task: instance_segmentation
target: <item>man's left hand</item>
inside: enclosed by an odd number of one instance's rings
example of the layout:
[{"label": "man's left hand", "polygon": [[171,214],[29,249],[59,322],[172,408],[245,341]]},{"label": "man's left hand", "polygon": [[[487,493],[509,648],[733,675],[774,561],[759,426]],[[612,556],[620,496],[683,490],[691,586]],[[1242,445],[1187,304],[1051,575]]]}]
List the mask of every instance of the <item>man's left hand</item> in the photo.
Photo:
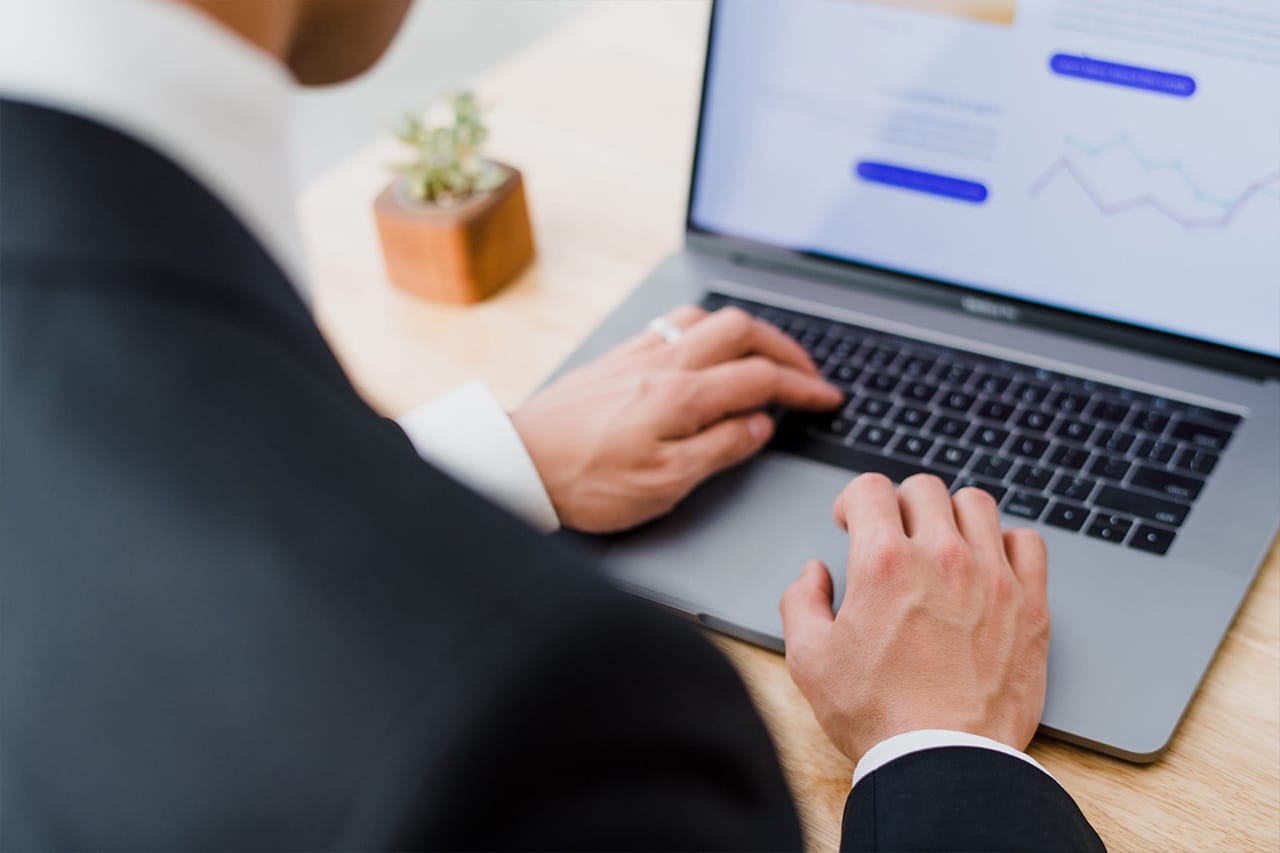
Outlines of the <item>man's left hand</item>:
[{"label": "man's left hand", "polygon": [[587,533],[619,532],[665,514],[706,478],[757,453],[774,432],[771,419],[759,409],[768,404],[811,410],[833,409],[843,401],[843,392],[825,382],[803,349],[780,330],[733,307],[710,313],[685,305],[666,317],[682,334],[673,343],[648,330],[595,361],[568,374],[529,400],[511,418],[546,488],[562,525]]}]

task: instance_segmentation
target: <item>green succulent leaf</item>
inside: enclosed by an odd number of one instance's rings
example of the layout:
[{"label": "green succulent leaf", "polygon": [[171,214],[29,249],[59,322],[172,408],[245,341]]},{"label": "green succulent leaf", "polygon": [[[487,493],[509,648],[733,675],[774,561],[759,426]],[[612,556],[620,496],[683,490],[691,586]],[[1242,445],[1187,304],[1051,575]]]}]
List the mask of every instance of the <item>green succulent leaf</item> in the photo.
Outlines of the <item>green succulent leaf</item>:
[{"label": "green succulent leaf", "polygon": [[460,202],[473,195],[495,189],[508,178],[507,170],[483,159],[481,152],[489,132],[483,118],[483,110],[476,95],[469,91],[456,91],[447,94],[445,99],[452,114],[452,123],[432,125],[416,114],[408,113],[392,131],[396,139],[413,150],[414,160],[391,163],[387,166],[392,172],[404,176],[406,192],[417,201],[445,206]]}]

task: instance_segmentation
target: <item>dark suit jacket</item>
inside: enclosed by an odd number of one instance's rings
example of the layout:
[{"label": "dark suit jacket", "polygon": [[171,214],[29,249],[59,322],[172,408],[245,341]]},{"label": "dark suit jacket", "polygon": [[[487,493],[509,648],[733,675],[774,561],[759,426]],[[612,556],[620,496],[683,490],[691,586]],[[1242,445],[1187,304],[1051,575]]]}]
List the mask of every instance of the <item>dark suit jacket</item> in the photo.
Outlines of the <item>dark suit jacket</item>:
[{"label": "dark suit jacket", "polygon": [[[396,425],[376,415],[354,391],[291,286],[251,234],[204,188],[160,154],[106,127],[52,110],[0,100],[0,846],[7,849],[588,848],[797,848],[799,826],[767,735],[733,670],[695,631],[612,590],[580,560],[422,462]],[[1016,759],[980,750],[946,749],[906,757],[874,773],[848,800],[845,842],[850,849],[1096,847],[1098,840],[1063,789]]]}]

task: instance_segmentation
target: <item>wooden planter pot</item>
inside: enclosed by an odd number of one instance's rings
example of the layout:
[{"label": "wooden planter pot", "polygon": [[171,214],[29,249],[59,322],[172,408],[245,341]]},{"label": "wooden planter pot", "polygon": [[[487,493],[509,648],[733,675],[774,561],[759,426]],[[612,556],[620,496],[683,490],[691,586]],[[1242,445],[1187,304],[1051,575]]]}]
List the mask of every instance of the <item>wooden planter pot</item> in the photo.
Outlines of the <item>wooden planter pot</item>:
[{"label": "wooden planter pot", "polygon": [[448,207],[419,203],[408,196],[399,180],[392,183],[375,200],[374,209],[388,277],[396,287],[416,295],[443,302],[469,304],[484,300],[513,279],[532,259],[534,247],[521,173],[506,165],[508,179],[498,188]]}]

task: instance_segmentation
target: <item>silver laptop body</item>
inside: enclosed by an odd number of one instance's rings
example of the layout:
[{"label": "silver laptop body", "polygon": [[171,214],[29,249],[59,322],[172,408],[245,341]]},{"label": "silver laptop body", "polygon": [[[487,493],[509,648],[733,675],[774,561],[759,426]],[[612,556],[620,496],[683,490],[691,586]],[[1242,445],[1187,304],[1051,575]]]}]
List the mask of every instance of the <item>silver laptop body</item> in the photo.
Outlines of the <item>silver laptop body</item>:
[{"label": "silver laptop body", "polygon": [[[1137,762],[1153,761],[1165,750],[1270,546],[1280,515],[1280,173],[1280,114],[1258,109],[1249,92],[1280,91],[1277,68],[1206,56],[1185,56],[1113,33],[1085,32],[1034,4],[956,4],[956,12],[926,12],[891,0],[718,3],[713,12],[685,247],[664,261],[566,363],[564,370],[596,357],[680,303],[737,301],[774,318],[816,317],[826,345],[850,336],[850,413],[833,435],[828,422],[786,415],[775,448],[702,486],[669,517],[624,535],[584,541],[620,586],[724,632],[780,651],[778,600],[808,556],[831,566],[840,601],[847,540],[830,519],[832,499],[858,470],[930,468],[946,473],[953,487],[976,478],[1001,489],[1005,523],[1039,529],[1049,546],[1053,628],[1044,732]],[[995,448],[928,432],[966,392],[975,399],[961,420],[1010,434]],[[902,365],[923,352],[937,396],[919,405],[899,390],[879,392],[867,385],[873,372],[910,379]],[[1040,380],[1026,403],[1012,395],[1035,380],[984,393],[972,377],[948,385],[943,372],[954,363]],[[1054,402],[1082,387],[1119,407],[1098,423]],[[880,341],[903,342],[896,361],[870,369],[860,358]],[[1106,438],[1074,440],[1058,431],[1077,416]],[[896,418],[910,407],[925,410],[930,421],[906,428]],[[922,457],[899,449],[913,435],[933,445]],[[1089,463],[1055,466],[1067,447],[1088,455]],[[946,446],[972,452],[957,468],[944,463]],[[1229,90],[1243,70],[1255,75],[1249,90]],[[1003,478],[998,467],[974,473],[997,456],[1011,463]],[[881,398],[884,410],[856,411],[868,397]],[[1067,477],[1084,479],[1083,491],[1071,492]],[[894,435],[884,447],[861,438]]]}]

